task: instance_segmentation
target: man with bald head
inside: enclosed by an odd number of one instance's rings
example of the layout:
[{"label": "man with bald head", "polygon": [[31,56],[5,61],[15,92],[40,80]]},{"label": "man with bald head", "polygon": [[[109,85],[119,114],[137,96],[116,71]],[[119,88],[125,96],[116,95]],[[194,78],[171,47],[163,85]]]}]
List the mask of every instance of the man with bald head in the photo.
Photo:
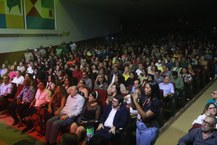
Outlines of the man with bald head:
[{"label": "man with bald head", "polygon": [[77,117],[81,112],[83,108],[85,101],[84,97],[78,94],[78,90],[77,86],[72,86],[67,89],[67,92],[69,95],[66,101],[65,105],[58,115],[56,115],[47,121],[46,126],[46,131],[45,138],[47,142],[48,145],[56,145],[56,139],[60,128],[72,124],[70,123],[74,122],[75,117]]},{"label": "man with bald head", "polygon": [[190,132],[181,138],[180,139],[178,143],[178,145],[190,145],[188,144],[195,145],[216,145],[217,143],[217,129],[216,131],[215,127],[217,123],[217,118],[216,120],[215,116],[208,116],[203,120],[201,128],[192,129]]}]

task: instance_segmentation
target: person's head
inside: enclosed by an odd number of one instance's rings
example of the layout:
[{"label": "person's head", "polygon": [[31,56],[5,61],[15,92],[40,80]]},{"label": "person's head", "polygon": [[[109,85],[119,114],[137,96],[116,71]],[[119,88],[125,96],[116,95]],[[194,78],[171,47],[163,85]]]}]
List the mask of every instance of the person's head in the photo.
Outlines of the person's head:
[{"label": "person's head", "polygon": [[213,103],[209,103],[207,104],[206,104],[204,109],[204,113],[210,115],[215,116],[217,112],[217,106]]},{"label": "person's head", "polygon": [[71,81],[67,76],[64,81],[64,85],[66,86],[70,86],[71,85]]},{"label": "person's head", "polygon": [[178,72],[176,71],[172,71],[172,77],[175,79],[179,78],[178,77]]},{"label": "person's head", "polygon": [[154,75],[150,74],[147,75],[147,80],[149,81],[154,80]]},{"label": "person's head", "polygon": [[31,79],[27,78],[25,78],[24,81],[24,85],[26,86],[30,86],[31,84]]},{"label": "person's head", "polygon": [[78,83],[78,85],[76,86],[80,87],[84,87],[86,84],[84,80],[82,78]]},{"label": "person's head", "polygon": [[113,73],[116,74],[118,73],[118,66],[114,66],[113,69]]},{"label": "person's head", "polygon": [[87,72],[83,72],[82,74],[82,78],[85,79],[88,77]]},{"label": "person's head", "polygon": [[63,134],[58,145],[79,145],[79,140],[77,134],[73,133],[66,133],[64,134]]},{"label": "person's head", "polygon": [[211,98],[216,99],[217,99],[217,90],[216,90],[212,92],[211,97]]},{"label": "person's head", "polygon": [[68,88],[67,91],[68,94],[73,97],[74,96],[78,93],[78,89],[77,86],[72,86]]},{"label": "person's head", "polygon": [[208,116],[203,120],[202,124],[201,129],[203,132],[210,132],[214,130],[216,126],[217,120],[215,117],[216,116]]},{"label": "person's head", "polygon": [[134,85],[133,85],[135,88],[139,87],[140,82],[137,78],[135,81],[134,79]]},{"label": "person's head", "polygon": [[119,85],[115,84],[113,84],[111,88],[111,93],[121,94]]},{"label": "person's head", "polygon": [[170,80],[169,76],[164,76],[164,78],[163,82],[166,84],[170,82]]},{"label": "person's head", "polygon": [[16,72],[16,77],[20,77],[21,75],[21,71],[19,70],[17,71]]},{"label": "person's head", "polygon": [[25,79],[31,79],[32,81],[32,77],[33,78],[31,74],[27,73],[25,75]]},{"label": "person's head", "polygon": [[45,84],[47,83],[41,81],[41,82],[38,83],[38,89],[40,90],[44,90],[46,86]]},{"label": "person's head", "polygon": [[161,75],[161,70],[157,70],[155,73],[155,76],[159,78]]},{"label": "person's head", "polygon": [[123,101],[124,100],[122,96],[118,94],[118,95],[115,96],[112,100],[112,104],[113,108],[117,108],[122,105]]},{"label": "person's head", "polygon": [[4,76],[3,78],[3,82],[6,84],[9,83],[9,79],[10,80],[8,76]]},{"label": "person's head", "polygon": [[150,80],[152,81],[148,81],[146,82],[144,90],[146,95],[149,96],[153,97],[151,98],[157,97],[155,98],[160,98],[160,91],[158,83],[156,81]]},{"label": "person's head", "polygon": [[186,74],[187,72],[186,66],[185,68],[184,66],[181,70],[182,75],[183,74]]},{"label": "person's head", "polygon": [[104,82],[105,80],[104,76],[102,75],[98,75],[98,81],[100,82]]},{"label": "person's head", "polygon": [[90,93],[88,99],[89,102],[97,102],[97,101],[99,97],[99,95],[97,91],[94,91]]}]

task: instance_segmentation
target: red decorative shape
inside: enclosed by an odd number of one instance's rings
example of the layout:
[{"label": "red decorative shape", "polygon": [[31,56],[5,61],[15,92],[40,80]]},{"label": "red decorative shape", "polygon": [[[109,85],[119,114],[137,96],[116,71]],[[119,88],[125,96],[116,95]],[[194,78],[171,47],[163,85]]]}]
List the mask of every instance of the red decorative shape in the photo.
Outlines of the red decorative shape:
[{"label": "red decorative shape", "polygon": [[28,16],[34,16],[41,17],[39,13],[35,7],[32,7],[32,8],[27,15]]},{"label": "red decorative shape", "polygon": [[38,0],[31,0],[32,4],[34,5],[37,1]]}]

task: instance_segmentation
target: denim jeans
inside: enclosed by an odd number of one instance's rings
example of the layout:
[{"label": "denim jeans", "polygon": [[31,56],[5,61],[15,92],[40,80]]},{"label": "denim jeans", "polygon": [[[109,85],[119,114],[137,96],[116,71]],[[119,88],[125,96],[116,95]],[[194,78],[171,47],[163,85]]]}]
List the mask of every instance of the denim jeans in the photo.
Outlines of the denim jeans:
[{"label": "denim jeans", "polygon": [[136,129],[136,139],[137,145],[152,145],[155,141],[158,136],[159,130],[157,127],[147,127],[144,122],[140,121],[137,121],[136,124],[137,128]]}]

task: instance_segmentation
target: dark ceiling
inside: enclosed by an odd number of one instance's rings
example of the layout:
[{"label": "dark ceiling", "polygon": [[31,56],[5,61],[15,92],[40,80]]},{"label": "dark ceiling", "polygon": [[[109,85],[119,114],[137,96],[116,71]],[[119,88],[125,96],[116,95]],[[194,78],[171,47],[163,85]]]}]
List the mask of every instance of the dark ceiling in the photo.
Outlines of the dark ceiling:
[{"label": "dark ceiling", "polygon": [[119,15],[123,17],[127,17],[148,16],[199,16],[217,16],[217,0],[64,0],[62,1],[67,1],[71,4],[74,4],[82,6],[89,8],[98,10],[103,12],[107,12],[115,15]]}]

